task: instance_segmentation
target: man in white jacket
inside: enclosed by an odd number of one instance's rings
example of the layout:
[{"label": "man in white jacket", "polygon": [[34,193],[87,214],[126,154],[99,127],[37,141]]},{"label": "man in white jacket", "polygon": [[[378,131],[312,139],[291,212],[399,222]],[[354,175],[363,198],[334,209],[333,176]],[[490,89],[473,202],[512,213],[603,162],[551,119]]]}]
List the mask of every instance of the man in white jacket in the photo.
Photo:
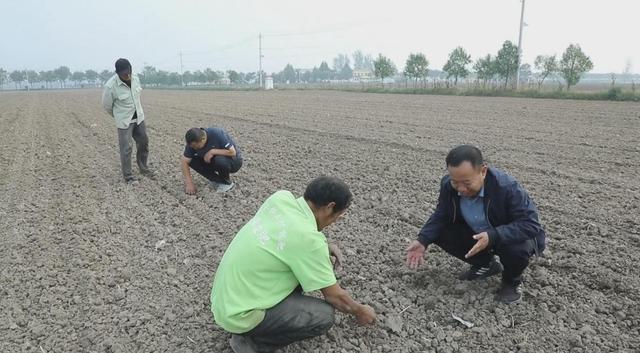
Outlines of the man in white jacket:
[{"label": "man in white jacket", "polygon": [[136,153],[137,163],[141,173],[152,178],[154,174],[148,167],[147,163],[149,150],[148,146],[149,142],[144,121],[144,113],[140,101],[140,97],[142,89],[137,75],[132,75],[132,66],[127,59],[119,58],[115,64],[116,74],[105,83],[102,99],[102,104],[107,113],[114,118],[118,130],[119,146],[122,171],[125,182],[129,183],[136,182],[131,166],[132,140],[136,141]]}]

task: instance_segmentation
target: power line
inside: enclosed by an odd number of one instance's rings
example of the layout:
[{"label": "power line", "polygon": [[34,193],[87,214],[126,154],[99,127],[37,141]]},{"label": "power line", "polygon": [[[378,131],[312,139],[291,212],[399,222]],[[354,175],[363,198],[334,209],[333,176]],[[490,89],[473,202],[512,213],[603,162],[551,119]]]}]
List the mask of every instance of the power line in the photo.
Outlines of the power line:
[{"label": "power line", "polygon": [[189,56],[193,55],[197,56],[198,55],[206,55],[220,52],[225,51],[236,48],[253,40],[255,40],[253,36],[243,38],[238,41],[234,42],[209,50],[204,51],[188,52],[184,52],[184,55],[189,55]]},{"label": "power line", "polygon": [[304,36],[343,31],[349,29],[363,26],[370,23],[374,23],[372,19],[367,21],[362,21],[358,23],[351,23],[347,24],[337,25],[330,29],[320,29],[307,31],[295,32],[279,32],[263,33],[262,35],[265,37],[281,37]]}]

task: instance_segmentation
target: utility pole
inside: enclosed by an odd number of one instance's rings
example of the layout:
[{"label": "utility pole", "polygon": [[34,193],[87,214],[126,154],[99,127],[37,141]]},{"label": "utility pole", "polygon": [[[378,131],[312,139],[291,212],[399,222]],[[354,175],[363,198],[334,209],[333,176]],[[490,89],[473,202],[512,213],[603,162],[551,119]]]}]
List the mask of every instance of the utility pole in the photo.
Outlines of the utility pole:
[{"label": "utility pole", "polygon": [[30,90],[29,75],[28,70],[25,69],[26,83],[27,91],[31,91]]},{"label": "utility pole", "polygon": [[183,72],[183,55],[182,51],[179,52],[180,62],[180,70],[181,82],[181,86],[184,87]]},{"label": "utility pole", "polygon": [[525,0],[521,0],[522,5],[521,8],[520,29],[519,27],[518,51],[517,65],[516,72],[516,90],[520,89],[519,88],[520,82],[520,65],[522,50],[522,37],[524,22],[524,16]]},{"label": "utility pole", "polygon": [[259,78],[259,85],[261,89],[263,87],[262,78],[262,57],[263,59],[262,51],[262,47],[261,42],[262,44],[262,36],[260,32],[259,35],[259,70],[258,74]]}]

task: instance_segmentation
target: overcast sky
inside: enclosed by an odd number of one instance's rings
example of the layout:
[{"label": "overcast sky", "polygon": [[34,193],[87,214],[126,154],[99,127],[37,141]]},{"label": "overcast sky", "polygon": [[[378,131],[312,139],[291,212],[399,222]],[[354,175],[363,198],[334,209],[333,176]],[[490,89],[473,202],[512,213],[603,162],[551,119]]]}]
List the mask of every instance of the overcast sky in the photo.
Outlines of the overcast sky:
[{"label": "overcast sky", "polygon": [[[264,69],[268,72],[279,71],[289,62],[297,68],[312,68],[325,59],[330,65],[338,52],[350,54],[357,49],[376,55],[380,53],[390,57],[401,70],[410,52],[424,52],[432,69],[441,69],[450,51],[457,46],[465,47],[474,60],[489,53],[495,54],[506,39],[517,43],[521,4],[519,0],[426,0],[360,1],[330,0],[323,1],[285,0],[119,0],[105,1],[83,0],[19,0],[4,4],[0,24],[0,67],[9,70],[26,68],[44,70],[66,65],[73,71],[91,69],[113,69],[113,62],[120,57],[130,58],[135,70],[147,65],[170,71],[179,71],[179,51],[183,51],[184,70],[195,70],[210,67],[216,70],[256,71],[258,67],[258,33],[263,33]],[[640,0],[526,0],[523,42],[523,61],[531,63],[537,54],[561,54],[570,43],[578,43],[594,63],[594,72],[622,72],[630,62],[632,72],[640,73]]]}]

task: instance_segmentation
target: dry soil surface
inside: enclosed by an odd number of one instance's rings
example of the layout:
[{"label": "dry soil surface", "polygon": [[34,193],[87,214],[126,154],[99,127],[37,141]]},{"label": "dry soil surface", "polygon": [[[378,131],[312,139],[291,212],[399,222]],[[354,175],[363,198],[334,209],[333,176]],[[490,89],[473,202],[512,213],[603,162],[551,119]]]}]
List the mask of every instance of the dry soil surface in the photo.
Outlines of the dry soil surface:
[{"label": "dry soil surface", "polygon": [[[265,198],[282,188],[301,195],[307,182],[322,173],[337,176],[349,183],[356,198],[346,217],[326,231],[328,238],[339,241],[347,258],[339,281],[358,299],[377,308],[379,323],[369,328],[357,327],[353,319],[340,313],[328,335],[287,347],[286,352],[490,352],[634,352],[640,350],[640,196],[639,161],[640,104],[632,103],[369,94],[316,91],[225,92],[145,91],[143,97],[156,181],[142,177],[139,185],[129,186],[121,180],[115,123],[100,108],[100,90],[0,93],[0,352],[228,352],[228,334],[215,326],[209,309],[210,284],[219,259],[237,230],[252,216]],[[446,151],[460,142],[480,145],[490,164],[510,172],[527,188],[538,207],[550,240],[545,256],[534,260],[526,274],[524,303],[507,307],[492,301],[499,278],[476,283],[459,282],[455,275],[466,266],[433,247],[422,269],[411,271],[404,266],[405,249],[434,207]],[[231,132],[244,152],[245,165],[235,177],[238,186],[229,194],[216,194],[201,177],[197,177],[198,196],[185,196],[179,166],[185,129],[195,126],[221,126]],[[476,325],[468,329],[452,318],[452,313]]]}]

